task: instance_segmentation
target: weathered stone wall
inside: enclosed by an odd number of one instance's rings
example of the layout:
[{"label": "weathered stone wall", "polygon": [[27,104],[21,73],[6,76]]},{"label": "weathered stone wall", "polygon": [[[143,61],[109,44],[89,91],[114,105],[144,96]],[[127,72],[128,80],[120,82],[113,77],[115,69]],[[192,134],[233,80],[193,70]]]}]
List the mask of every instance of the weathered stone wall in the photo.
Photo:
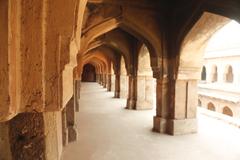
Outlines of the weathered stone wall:
[{"label": "weathered stone wall", "polygon": [[37,159],[42,160],[46,159],[45,154],[46,150],[45,141],[44,123],[43,114],[39,113],[22,113],[13,118],[9,123],[9,133],[11,149],[11,152],[14,160],[18,159],[20,160],[24,160]]},{"label": "weathered stone wall", "polygon": [[34,159],[39,160],[49,159],[54,160],[58,160],[61,158],[62,148],[62,129],[61,116],[61,112],[47,112],[43,113],[21,113],[19,114],[11,120],[7,122],[3,122],[0,124],[1,128],[1,136],[0,147],[2,150],[0,158],[4,160],[30,160]]},{"label": "weathered stone wall", "polygon": [[2,121],[0,124],[0,152],[1,150],[0,159],[3,160],[12,160],[12,157],[10,145],[11,145],[10,142],[9,131],[10,133],[9,128],[9,123],[7,122],[3,123]]}]

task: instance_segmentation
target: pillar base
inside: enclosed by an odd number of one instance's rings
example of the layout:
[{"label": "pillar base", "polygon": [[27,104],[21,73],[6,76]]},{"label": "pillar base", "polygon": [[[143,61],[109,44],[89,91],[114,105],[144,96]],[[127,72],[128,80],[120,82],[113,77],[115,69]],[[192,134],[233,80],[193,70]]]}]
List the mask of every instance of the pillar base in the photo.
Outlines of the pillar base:
[{"label": "pillar base", "polygon": [[68,139],[68,129],[64,129],[63,134],[63,146],[67,146],[69,140]]},{"label": "pillar base", "polygon": [[75,126],[68,126],[68,142],[73,142],[77,140],[77,131]]},{"label": "pillar base", "polygon": [[120,98],[120,92],[115,92],[114,94],[114,98]]},{"label": "pillar base", "polygon": [[167,124],[167,120],[163,118],[155,116],[154,118],[153,116],[153,131],[156,132],[162,133],[166,133]]},{"label": "pillar base", "polygon": [[105,82],[104,80],[102,84],[104,88],[107,88],[107,85],[106,80]]},{"label": "pillar base", "polygon": [[126,109],[132,110],[136,110],[136,100],[132,99],[127,99],[127,104]]},{"label": "pillar base", "polygon": [[178,120],[170,119],[170,120],[155,116],[154,119],[154,124],[153,131],[161,133],[166,133],[172,135],[181,135],[195,133],[197,132],[197,126],[198,128],[197,122],[198,124],[197,119],[186,119]]}]

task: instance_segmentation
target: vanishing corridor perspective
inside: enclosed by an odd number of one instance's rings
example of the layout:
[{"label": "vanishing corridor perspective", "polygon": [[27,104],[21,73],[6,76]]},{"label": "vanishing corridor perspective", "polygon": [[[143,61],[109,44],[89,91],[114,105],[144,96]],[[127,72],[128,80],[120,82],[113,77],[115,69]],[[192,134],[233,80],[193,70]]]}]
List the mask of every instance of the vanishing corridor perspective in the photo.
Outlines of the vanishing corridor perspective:
[{"label": "vanishing corridor perspective", "polygon": [[[198,88],[204,87],[198,84],[200,79],[210,80],[208,75],[203,76],[204,54],[209,41],[214,34],[233,20],[240,23],[240,0],[213,0],[209,1],[197,0],[63,0],[0,0],[0,151],[0,160],[81,160],[122,159],[131,160],[150,159],[155,160],[180,159],[215,159],[240,160],[240,155],[238,149],[240,145],[238,136],[239,130],[202,115],[197,116],[198,104],[205,104],[206,95],[199,93]],[[229,67],[224,74],[224,79],[227,83],[234,82],[239,75],[233,76],[233,68]],[[218,82],[217,69],[217,64],[211,75],[211,83]],[[226,106],[223,110],[224,115],[239,117]],[[233,106],[237,113],[240,106]],[[232,88],[240,88],[238,84]],[[209,103],[212,111],[214,106]],[[98,82],[105,90],[99,87]]]},{"label": "vanishing corridor perspective", "polygon": [[[198,114],[199,124],[199,130],[197,134],[193,134],[182,136],[177,136],[173,137],[168,135],[160,135],[151,131],[152,117],[154,114],[153,110],[135,111],[129,111],[124,109],[126,99],[113,99],[113,92],[108,92],[101,86],[95,83],[83,83],[81,89],[81,99],[80,101],[81,107],[79,111],[76,115],[78,124],[77,125],[79,136],[78,141],[70,144],[66,147],[63,153],[63,160],[77,160],[81,159],[92,160],[144,160],[204,160],[226,160],[238,160],[240,155],[239,149],[240,139],[239,135],[240,131],[239,129],[224,123],[218,120],[210,118],[204,115]],[[96,97],[95,101],[91,101],[92,97]],[[225,144],[220,146],[219,143]]]}]

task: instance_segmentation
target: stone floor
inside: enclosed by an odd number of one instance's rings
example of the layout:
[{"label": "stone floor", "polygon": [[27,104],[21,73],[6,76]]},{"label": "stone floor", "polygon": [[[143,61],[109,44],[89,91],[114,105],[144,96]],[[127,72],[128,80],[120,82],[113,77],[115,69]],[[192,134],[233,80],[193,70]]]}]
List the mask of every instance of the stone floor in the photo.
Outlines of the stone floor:
[{"label": "stone floor", "polygon": [[113,99],[113,93],[108,92],[96,83],[84,83],[82,86],[80,108],[80,112],[77,113],[78,133],[78,141],[70,144],[66,147],[65,147],[62,158],[64,160],[240,160],[240,129],[204,115],[198,115],[199,121],[199,132],[196,134],[181,136],[172,136],[151,132],[152,124],[152,118],[155,111],[135,111],[125,110],[124,108],[126,101],[122,99]]}]

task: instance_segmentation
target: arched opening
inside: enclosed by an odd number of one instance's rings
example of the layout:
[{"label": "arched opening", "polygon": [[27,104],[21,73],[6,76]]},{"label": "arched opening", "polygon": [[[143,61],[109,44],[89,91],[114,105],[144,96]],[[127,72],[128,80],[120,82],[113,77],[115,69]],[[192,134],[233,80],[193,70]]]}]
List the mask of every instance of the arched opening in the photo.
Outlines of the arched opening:
[{"label": "arched opening", "polygon": [[216,111],[215,105],[213,103],[209,102],[207,106],[207,109],[212,111]]},{"label": "arched opening", "polygon": [[203,65],[201,75],[201,79],[202,81],[206,81],[206,73],[207,75],[206,71],[206,67],[204,66]]},{"label": "arched opening", "polygon": [[[218,111],[216,112],[209,112],[205,109],[198,109],[199,113],[204,113],[208,115],[213,118],[217,118],[225,121],[223,114],[227,115],[231,117],[235,114],[230,107],[224,107],[222,111],[219,111],[218,106],[227,106],[230,102],[238,105],[234,99],[239,96],[239,93],[235,92],[235,86],[226,84],[227,83],[233,83],[236,78],[234,74],[235,66],[239,65],[240,59],[240,51],[239,53],[240,45],[240,24],[233,20],[222,17],[223,23],[219,23],[218,29],[212,33],[212,35],[202,43],[206,46],[205,47],[202,52],[203,54],[203,59],[200,58],[199,64],[201,64],[201,80],[202,80],[206,77],[207,83],[198,83],[198,95],[204,97],[204,101],[210,101],[205,108],[211,111]],[[205,33],[205,35],[210,33],[211,28],[205,28],[203,32],[209,30],[209,33]],[[234,119],[228,119],[234,123],[239,123]],[[221,15],[218,20],[221,21]],[[198,107],[200,102],[198,98]],[[203,21],[200,18],[199,22]],[[223,113],[218,115],[218,112]],[[198,35],[200,36],[201,31]],[[199,26],[203,24],[199,24]],[[206,69],[208,72],[207,74]]]},{"label": "arched opening", "polygon": [[227,83],[232,83],[233,81],[233,76],[234,78],[233,71],[233,70],[231,65],[228,65],[225,70],[224,77],[224,81]]},{"label": "arched opening", "polygon": [[231,109],[227,106],[226,105],[223,109],[222,113],[225,115],[232,117],[233,117],[233,113]]},{"label": "arched opening", "polygon": [[123,57],[122,55],[120,62],[120,98],[125,98],[125,100],[128,96],[128,87],[129,89],[128,84],[129,86],[128,82],[128,78],[127,73],[126,66],[125,62],[126,63],[124,58]]},{"label": "arched opening", "polygon": [[200,99],[198,99],[198,107],[202,107],[202,103]]},{"label": "arched opening", "polygon": [[218,81],[218,70],[216,65],[215,64],[212,68],[211,78],[212,76],[211,81],[213,83]]},{"label": "arched opening", "polygon": [[85,82],[96,82],[96,72],[95,67],[91,64],[86,64],[85,66],[84,64],[82,76],[82,81]]},{"label": "arched opening", "polygon": [[152,75],[152,69],[150,63],[150,54],[148,49],[146,45],[143,44],[140,49],[138,55],[138,60],[137,87],[137,108],[142,109],[151,109],[155,107],[156,97],[156,82]]}]

